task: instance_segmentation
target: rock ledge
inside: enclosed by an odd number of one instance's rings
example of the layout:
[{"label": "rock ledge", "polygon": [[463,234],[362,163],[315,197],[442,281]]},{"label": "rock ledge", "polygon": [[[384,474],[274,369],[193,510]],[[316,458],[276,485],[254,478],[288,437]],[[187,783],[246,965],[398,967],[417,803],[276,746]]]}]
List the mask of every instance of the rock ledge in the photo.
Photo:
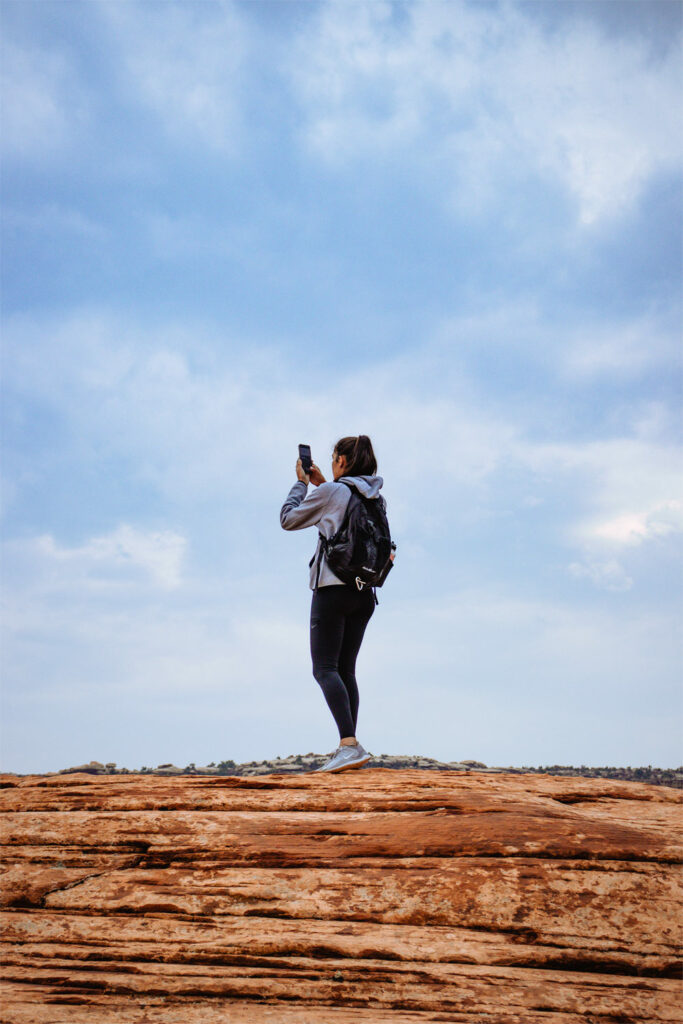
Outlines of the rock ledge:
[{"label": "rock ledge", "polygon": [[4,974],[3,1019],[18,1024],[410,1024],[423,1021],[511,1024],[680,1023],[681,794],[664,786],[529,774],[374,768],[334,775],[273,773],[253,778],[74,773],[45,776],[1,776]]}]

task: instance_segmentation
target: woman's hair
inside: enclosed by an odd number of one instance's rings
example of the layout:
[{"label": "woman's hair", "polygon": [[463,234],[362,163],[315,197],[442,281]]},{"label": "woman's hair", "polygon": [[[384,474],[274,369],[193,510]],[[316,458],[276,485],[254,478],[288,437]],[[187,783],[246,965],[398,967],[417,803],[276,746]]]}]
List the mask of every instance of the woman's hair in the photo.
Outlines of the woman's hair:
[{"label": "woman's hair", "polygon": [[339,456],[344,455],[347,459],[347,467],[345,475],[354,476],[375,475],[377,471],[377,463],[370,438],[366,435],[360,435],[356,437],[345,437],[339,440],[334,447],[334,452]]}]

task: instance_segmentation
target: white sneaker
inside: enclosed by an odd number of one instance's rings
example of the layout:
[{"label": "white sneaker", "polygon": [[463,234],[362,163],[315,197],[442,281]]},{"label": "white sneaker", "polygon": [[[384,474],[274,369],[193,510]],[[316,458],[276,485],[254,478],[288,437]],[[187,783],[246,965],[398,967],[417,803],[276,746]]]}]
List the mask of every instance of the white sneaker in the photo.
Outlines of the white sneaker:
[{"label": "white sneaker", "polygon": [[371,756],[359,742],[356,746],[348,745],[340,745],[329,760],[321,767],[314,770],[318,772],[340,772],[349,769],[358,768],[367,763],[371,760]]}]

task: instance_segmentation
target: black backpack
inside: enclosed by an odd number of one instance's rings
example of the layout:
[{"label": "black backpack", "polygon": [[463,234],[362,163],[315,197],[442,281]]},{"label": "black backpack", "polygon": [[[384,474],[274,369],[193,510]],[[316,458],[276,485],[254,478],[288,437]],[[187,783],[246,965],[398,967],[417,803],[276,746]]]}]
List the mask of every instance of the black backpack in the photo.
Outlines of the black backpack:
[{"label": "black backpack", "polygon": [[[371,499],[363,497],[348,481],[340,481],[349,486],[351,493],[344,519],[338,531],[328,540],[320,534],[321,549],[331,570],[346,584],[355,585],[360,592],[367,587],[374,588],[382,586],[393,565],[392,554],[396,547],[392,541],[386,513],[386,504],[382,495]],[[319,558],[316,577],[317,590],[322,558]]]}]

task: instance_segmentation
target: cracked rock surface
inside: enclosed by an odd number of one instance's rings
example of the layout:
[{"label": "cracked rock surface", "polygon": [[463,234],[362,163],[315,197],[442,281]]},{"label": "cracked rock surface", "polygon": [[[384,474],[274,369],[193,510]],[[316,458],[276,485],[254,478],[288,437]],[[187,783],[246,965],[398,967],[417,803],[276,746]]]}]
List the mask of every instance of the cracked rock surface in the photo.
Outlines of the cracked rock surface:
[{"label": "cracked rock surface", "polygon": [[681,793],[668,787],[598,779],[371,767],[334,775],[277,773],[252,777],[61,774],[48,776],[0,776],[3,930],[2,1020],[15,1024],[408,1024],[443,1021],[512,1024],[680,1023],[681,1014]]}]

